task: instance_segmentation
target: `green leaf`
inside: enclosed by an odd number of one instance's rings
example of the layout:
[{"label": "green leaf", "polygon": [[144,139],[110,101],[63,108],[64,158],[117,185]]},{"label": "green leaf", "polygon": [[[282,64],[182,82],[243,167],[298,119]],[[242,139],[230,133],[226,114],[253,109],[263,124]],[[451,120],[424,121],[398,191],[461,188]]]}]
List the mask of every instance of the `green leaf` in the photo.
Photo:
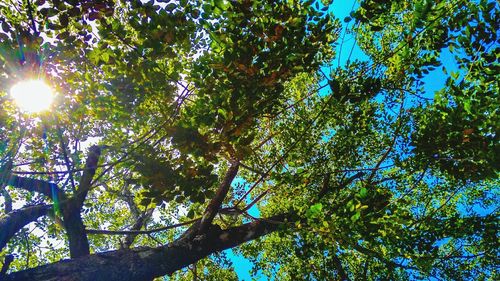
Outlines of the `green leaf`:
[{"label": "green leaf", "polygon": [[360,189],[359,194],[360,198],[365,198],[367,195],[367,189],[363,187],[363,188]]},{"label": "green leaf", "polygon": [[173,3],[169,3],[171,4],[167,4],[165,7],[165,10],[169,12],[173,12],[172,11],[177,8],[177,4]]},{"label": "green leaf", "polygon": [[355,222],[359,220],[360,218],[361,213],[359,211],[357,212],[353,215],[350,217],[350,220],[353,222]]}]

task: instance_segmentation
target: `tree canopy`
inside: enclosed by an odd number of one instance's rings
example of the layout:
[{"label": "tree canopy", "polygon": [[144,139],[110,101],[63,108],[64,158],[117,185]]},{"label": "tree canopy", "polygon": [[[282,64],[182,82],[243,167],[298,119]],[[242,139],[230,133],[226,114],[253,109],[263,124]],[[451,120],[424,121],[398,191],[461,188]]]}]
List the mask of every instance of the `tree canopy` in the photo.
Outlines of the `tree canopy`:
[{"label": "tree canopy", "polygon": [[[498,1],[480,0],[358,0],[347,18],[339,18],[336,13],[337,1],[181,0],[177,1],[67,0],[1,1],[0,7],[0,240],[1,280],[151,280],[165,276],[170,280],[238,280],[233,262],[224,250],[231,248],[254,263],[253,272],[278,280],[499,280],[499,169],[500,11]],[[35,115],[19,111],[9,93],[12,86],[26,79],[44,79],[58,94],[50,110]],[[365,54],[365,59],[350,59],[355,45]]]}]

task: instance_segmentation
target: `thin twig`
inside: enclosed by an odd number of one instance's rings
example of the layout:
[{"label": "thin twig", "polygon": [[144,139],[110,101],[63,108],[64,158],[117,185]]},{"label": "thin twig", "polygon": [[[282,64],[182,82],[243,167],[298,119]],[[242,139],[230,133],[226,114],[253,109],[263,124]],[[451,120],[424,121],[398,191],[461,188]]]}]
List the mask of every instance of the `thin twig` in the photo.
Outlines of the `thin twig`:
[{"label": "thin twig", "polygon": [[196,218],[185,222],[167,226],[159,228],[147,230],[138,230],[134,231],[130,230],[110,230],[90,229],[86,229],[86,233],[89,234],[95,234],[116,235],[145,234],[149,234],[163,231],[176,228],[187,225],[191,224],[199,220],[200,220],[200,218]]},{"label": "thin twig", "polygon": [[27,0],[27,4],[28,16],[31,21],[32,25],[32,28],[35,34],[39,33],[37,31],[37,30],[35,22],[33,15],[33,9],[32,11],[31,1],[29,0]]}]

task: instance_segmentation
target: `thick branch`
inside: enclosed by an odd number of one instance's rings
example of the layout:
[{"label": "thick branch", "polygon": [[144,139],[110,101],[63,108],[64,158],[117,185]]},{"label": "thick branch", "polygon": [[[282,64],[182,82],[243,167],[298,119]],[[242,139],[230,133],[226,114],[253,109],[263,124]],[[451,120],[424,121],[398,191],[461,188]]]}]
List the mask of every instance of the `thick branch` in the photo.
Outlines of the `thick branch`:
[{"label": "thick branch", "polygon": [[69,208],[62,208],[63,220],[64,227],[68,238],[70,254],[71,258],[75,258],[87,255],[91,252],[90,251],[88,240],[85,229],[80,213],[80,208],[75,207],[74,201],[70,201],[66,206]]},{"label": "thick branch", "polygon": [[4,216],[0,217],[0,250],[3,249],[9,240],[13,237],[15,233],[28,224],[36,220],[40,217],[46,215],[49,210],[51,209],[51,205],[37,205],[33,206],[27,207],[13,211]]},{"label": "thick branch", "polygon": [[215,216],[219,210],[229,190],[231,184],[233,180],[236,176],[238,172],[239,167],[239,163],[237,162],[231,164],[222,181],[220,184],[218,189],[213,199],[210,201],[200,222],[199,229],[200,233],[206,232],[213,220]]},{"label": "thick branch", "polygon": [[[56,118],[57,125],[58,135],[62,150],[63,154],[63,158],[65,162],[65,164],[68,170],[72,170],[72,168],[69,160],[65,142],[63,138],[62,130],[61,130],[58,119]],[[71,183],[72,189],[74,192],[76,189],[76,188],[72,172],[68,172],[68,177]]]},{"label": "thick branch", "polygon": [[204,235],[198,236],[193,241],[177,240],[170,244],[156,248],[145,247],[129,249],[124,249],[86,256],[76,259],[62,261],[10,274],[5,277],[5,281],[30,280],[37,280],[42,281],[47,280],[110,281],[117,280],[121,281],[144,280],[150,280],[156,277],[171,274],[211,254],[231,248],[263,236],[277,230],[287,216],[282,214],[265,220],[256,221],[224,230],[212,228]]},{"label": "thick branch", "polygon": [[[85,231],[85,226],[84,226],[78,209],[74,207],[75,200],[67,199],[63,196],[64,200],[58,200],[58,206],[62,211],[64,227],[65,227],[69,242],[71,258],[89,254],[88,240]],[[23,227],[28,224],[47,214],[47,212],[53,207],[50,205],[38,205],[15,210],[0,218],[0,248],[1,250],[14,235],[18,231]],[[30,182],[30,179],[24,179],[27,181],[21,181],[24,183]],[[33,187],[33,185],[27,185],[27,187]],[[37,182],[44,182],[42,181],[34,180]]]},{"label": "thick branch", "polygon": [[101,147],[94,145],[89,148],[88,156],[87,156],[85,168],[79,184],[78,190],[76,196],[79,209],[82,205],[91,186],[92,180],[95,174],[98,164],[99,159],[101,152]]},{"label": "thick branch", "polygon": [[318,194],[318,198],[322,198],[329,190],[330,184],[330,175],[328,172],[324,177],[321,190],[320,191]]},{"label": "thick branch", "polygon": [[[95,173],[100,154],[100,148],[97,146],[92,146],[89,151],[86,164],[86,168],[84,171],[77,194],[72,198],[68,200],[62,191],[54,184],[46,181],[21,177],[13,175],[9,178],[9,185],[31,191],[39,192],[51,198],[56,194],[59,198],[53,202],[60,203],[64,225],[69,242],[70,254],[72,258],[88,255],[90,251],[84,225],[80,213],[81,207],[90,187],[90,184]],[[35,220],[39,217],[46,214],[47,208],[33,209],[24,212],[16,211],[6,217],[5,225],[0,222],[0,228],[2,232],[0,239],[0,248],[2,248],[9,239],[21,228],[28,223]]]},{"label": "thick branch", "polygon": [[66,233],[68,237],[70,253],[71,258],[75,258],[88,255],[90,252],[88,239],[80,212],[84,201],[90,189],[92,180],[95,174],[101,151],[101,147],[93,145],[95,146],[90,147],[86,162],[85,167],[77,192],[62,209],[63,220]]},{"label": "thick branch", "polygon": [[34,179],[12,175],[9,178],[9,179],[7,184],[14,187],[26,190],[32,192],[37,192],[42,194],[50,198],[54,197],[53,196],[53,192],[57,193],[59,200],[65,200],[66,197],[63,191],[59,189],[59,187],[54,183],[49,182],[44,180]]},{"label": "thick branch", "polygon": [[4,259],[4,262],[0,271],[0,279],[1,281],[3,277],[7,271],[10,265],[14,259],[14,256],[11,254],[7,254]]}]

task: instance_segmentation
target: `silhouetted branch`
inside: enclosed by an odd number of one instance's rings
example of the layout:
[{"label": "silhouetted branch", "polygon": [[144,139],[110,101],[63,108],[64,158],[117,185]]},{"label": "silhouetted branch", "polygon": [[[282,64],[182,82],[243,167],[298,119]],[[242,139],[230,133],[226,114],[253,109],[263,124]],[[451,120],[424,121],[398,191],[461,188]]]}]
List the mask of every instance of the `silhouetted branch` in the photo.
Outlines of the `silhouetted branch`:
[{"label": "silhouetted branch", "polygon": [[125,235],[136,234],[134,235],[143,234],[149,234],[163,231],[176,228],[183,226],[189,225],[199,220],[199,218],[176,224],[163,227],[154,229],[146,230],[106,230],[90,229],[86,229],[87,234],[96,234],[117,235]]}]

